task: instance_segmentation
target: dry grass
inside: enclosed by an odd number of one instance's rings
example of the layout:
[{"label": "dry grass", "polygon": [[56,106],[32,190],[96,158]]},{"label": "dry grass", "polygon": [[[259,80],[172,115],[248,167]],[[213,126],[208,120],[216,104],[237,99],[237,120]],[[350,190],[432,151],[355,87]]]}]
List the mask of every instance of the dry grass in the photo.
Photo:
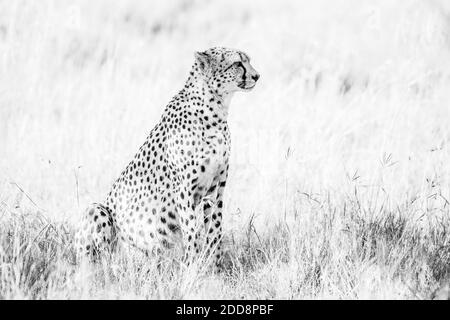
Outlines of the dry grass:
[{"label": "dry grass", "polygon": [[[111,6],[108,1],[0,1],[0,299],[97,298],[270,298],[429,299],[444,291],[450,273],[450,153],[449,62],[450,36],[449,7],[445,1],[406,0],[398,1],[232,1],[124,1]],[[76,263],[71,244],[76,219],[90,202],[101,200],[114,180],[157,121],[167,101],[182,85],[193,59],[193,51],[216,45],[235,47],[247,51],[262,77],[254,92],[237,95],[232,103],[230,117],[233,145],[230,178],[226,193],[225,227],[228,270],[220,276],[194,268],[185,269],[170,252],[156,260],[127,249],[97,264]]]}]

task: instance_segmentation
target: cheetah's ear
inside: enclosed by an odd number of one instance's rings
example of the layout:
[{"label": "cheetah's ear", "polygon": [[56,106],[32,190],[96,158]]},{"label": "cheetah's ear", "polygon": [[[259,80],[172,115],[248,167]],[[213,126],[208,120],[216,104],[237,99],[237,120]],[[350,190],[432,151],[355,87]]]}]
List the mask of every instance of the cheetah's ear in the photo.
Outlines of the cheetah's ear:
[{"label": "cheetah's ear", "polygon": [[210,66],[211,59],[209,55],[205,52],[195,52],[195,58],[199,65],[199,66],[203,72],[204,71]]}]

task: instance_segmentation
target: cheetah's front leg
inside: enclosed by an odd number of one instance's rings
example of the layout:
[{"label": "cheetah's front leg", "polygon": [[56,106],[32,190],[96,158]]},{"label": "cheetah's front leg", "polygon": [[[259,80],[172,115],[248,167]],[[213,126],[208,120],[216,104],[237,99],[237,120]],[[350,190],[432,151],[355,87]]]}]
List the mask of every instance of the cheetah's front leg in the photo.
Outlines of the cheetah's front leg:
[{"label": "cheetah's front leg", "polygon": [[196,210],[200,201],[198,194],[193,192],[193,188],[186,184],[179,192],[177,204],[177,208],[184,246],[184,260],[187,264],[191,264],[199,254],[200,250],[200,240],[202,227],[201,220]]},{"label": "cheetah's front leg", "polygon": [[227,176],[227,169],[219,176],[218,182],[210,189],[215,189],[213,193],[213,203],[207,202],[204,205],[204,219],[206,234],[206,243],[208,247],[208,253],[212,258],[213,263],[217,267],[221,267],[223,257],[223,253],[221,241],[222,239],[222,227],[223,205],[223,197]]}]

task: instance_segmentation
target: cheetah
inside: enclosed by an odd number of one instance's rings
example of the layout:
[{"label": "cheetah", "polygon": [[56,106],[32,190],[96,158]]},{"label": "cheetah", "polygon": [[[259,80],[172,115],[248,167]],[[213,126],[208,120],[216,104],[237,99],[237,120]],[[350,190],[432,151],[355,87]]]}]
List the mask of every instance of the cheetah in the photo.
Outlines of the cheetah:
[{"label": "cheetah", "polygon": [[220,47],[215,47],[202,52],[195,52],[195,61],[183,89],[167,105],[160,120],[150,133],[144,143],[113,185],[104,202],[91,204],[83,215],[81,226],[76,236],[76,244],[78,253],[91,256],[103,251],[114,251],[118,242],[126,243],[147,252],[157,247],[169,247],[177,241],[181,241],[183,248],[183,260],[189,261],[205,248],[216,266],[220,266],[223,256],[221,241],[222,233],[223,196],[228,174],[230,151],[230,136],[227,119],[230,100],[236,91],[251,91],[261,75],[250,65],[250,57],[242,51]]}]

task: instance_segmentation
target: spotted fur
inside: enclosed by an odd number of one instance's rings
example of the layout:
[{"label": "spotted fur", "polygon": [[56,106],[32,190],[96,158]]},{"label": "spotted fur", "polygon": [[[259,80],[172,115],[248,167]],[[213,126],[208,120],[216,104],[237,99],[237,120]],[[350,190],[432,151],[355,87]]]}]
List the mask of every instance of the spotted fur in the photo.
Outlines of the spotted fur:
[{"label": "spotted fur", "polygon": [[203,52],[196,52],[195,62],[184,87],[168,104],[159,123],[155,126],[138,152],[113,185],[105,201],[101,204],[93,204],[84,213],[82,226],[78,232],[76,242],[80,253],[92,255],[105,250],[113,251],[117,242],[125,242],[146,251],[151,250],[156,246],[169,246],[178,240],[182,241],[186,260],[192,259],[205,248],[213,258],[216,264],[220,264],[222,257],[221,239],[222,235],[223,195],[226,184],[229,165],[230,147],[230,136],[227,121],[228,109],[232,95],[237,91],[247,91],[253,88],[259,76],[250,64],[249,56],[241,51],[216,47]]}]

